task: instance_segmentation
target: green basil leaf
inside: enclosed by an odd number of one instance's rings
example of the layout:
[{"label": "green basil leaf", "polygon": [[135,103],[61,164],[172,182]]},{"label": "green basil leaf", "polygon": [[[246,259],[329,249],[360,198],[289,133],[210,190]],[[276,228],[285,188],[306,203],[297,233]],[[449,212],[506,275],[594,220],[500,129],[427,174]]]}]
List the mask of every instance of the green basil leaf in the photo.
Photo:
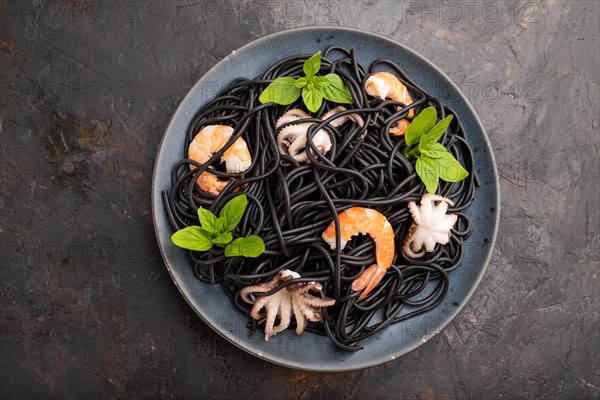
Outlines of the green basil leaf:
[{"label": "green basil leaf", "polygon": [[221,216],[215,221],[215,235],[219,235],[220,233],[225,232],[228,230],[224,229],[227,223],[227,221],[225,217]]},{"label": "green basil leaf", "polygon": [[306,78],[307,84],[304,88],[304,90],[313,90],[316,86],[317,78],[319,77],[313,76],[307,76]]},{"label": "green basil leaf", "polygon": [[468,176],[468,173],[456,159],[447,151],[444,156],[436,159],[435,160],[438,176],[445,181],[450,182],[456,182],[460,181],[464,179]]},{"label": "green basil leaf", "polygon": [[329,85],[330,84],[330,80],[326,77],[328,76],[317,76],[313,78],[314,85],[318,88],[323,88]]},{"label": "green basil leaf", "polygon": [[315,88],[311,90],[305,87],[302,91],[303,100],[305,104],[309,111],[314,112],[318,111],[322,104],[323,98],[323,93],[321,89]]},{"label": "green basil leaf", "polygon": [[437,159],[445,156],[445,154],[448,154],[448,151],[445,147],[439,143],[431,143],[427,148],[428,157],[433,159]]},{"label": "green basil leaf", "polygon": [[435,194],[438,186],[439,181],[439,177],[436,169],[436,165],[434,161],[426,157],[422,156],[417,160],[415,168],[417,173],[425,185],[427,191],[432,194]]},{"label": "green basil leaf", "polygon": [[321,65],[321,51],[318,51],[318,52],[307,60],[305,62],[303,66],[303,69],[306,76],[312,76],[318,73]]},{"label": "green basil leaf", "polygon": [[228,202],[220,211],[219,216],[224,219],[224,224],[221,230],[222,231],[230,232],[237,226],[241,219],[247,205],[247,200],[246,195],[241,194],[235,197]]},{"label": "green basil leaf", "polygon": [[207,229],[201,228],[200,227],[200,232],[206,236],[212,239],[215,235],[215,232],[206,230]]},{"label": "green basil leaf", "polygon": [[294,85],[298,88],[300,89],[304,87],[308,84],[308,79],[305,77],[301,77],[297,79],[296,78]]},{"label": "green basil leaf", "polygon": [[249,257],[256,257],[263,253],[265,249],[264,243],[260,236],[252,235],[245,238],[238,238],[229,243],[225,249],[225,256],[228,257],[240,256]]},{"label": "green basil leaf", "polygon": [[206,251],[212,248],[213,243],[211,237],[203,230],[197,226],[189,226],[174,233],[171,237],[172,242],[179,247],[186,249],[198,251]]},{"label": "green basil leaf", "polygon": [[440,121],[427,133],[427,137],[433,142],[437,142],[441,137],[447,129],[451,122],[453,118],[452,113],[445,118]]},{"label": "green basil leaf", "polygon": [[213,213],[208,210],[203,208],[199,208],[197,212],[200,224],[202,228],[209,232],[214,233],[218,233],[218,229],[214,226],[217,220],[217,218]]},{"label": "green basil leaf", "polygon": [[428,137],[428,135],[422,135],[419,140],[419,143],[418,148],[421,154],[426,155],[424,156],[429,156],[429,151],[430,147],[434,144]]},{"label": "green basil leaf", "polygon": [[286,105],[293,103],[300,95],[300,88],[295,86],[295,79],[290,77],[280,77],[271,82],[259,97],[259,100],[262,104],[272,102],[279,104]]},{"label": "green basil leaf", "polygon": [[353,103],[352,95],[340,76],[332,73],[327,75],[322,78],[327,78],[328,84],[322,88],[325,99],[338,103],[349,104]]},{"label": "green basil leaf", "polygon": [[232,237],[231,233],[227,232],[223,232],[216,236],[213,240],[214,244],[221,247],[224,247],[232,241]]},{"label": "green basil leaf", "polygon": [[414,146],[412,147],[406,147],[403,149],[403,153],[404,155],[407,159],[414,158],[418,158],[421,152],[420,151],[419,146]]},{"label": "green basil leaf", "polygon": [[407,129],[405,136],[405,141],[408,146],[411,146],[419,141],[422,135],[427,133],[435,126],[437,118],[437,113],[434,107],[428,107],[418,114],[410,124]]}]

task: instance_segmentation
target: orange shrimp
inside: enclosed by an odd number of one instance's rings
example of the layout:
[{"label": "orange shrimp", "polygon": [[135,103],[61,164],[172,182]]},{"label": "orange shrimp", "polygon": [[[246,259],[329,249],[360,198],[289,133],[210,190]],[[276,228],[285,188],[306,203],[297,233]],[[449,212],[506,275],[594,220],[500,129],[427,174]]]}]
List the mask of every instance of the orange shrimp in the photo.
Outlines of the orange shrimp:
[{"label": "orange shrimp", "polygon": [[[362,299],[366,297],[385,275],[386,271],[391,265],[395,255],[394,231],[384,215],[375,210],[361,207],[352,207],[340,213],[338,216],[341,229],[341,250],[352,237],[358,234],[369,234],[375,242],[376,248],[376,263],[365,270],[352,284],[352,289],[356,291],[364,289],[359,299]],[[323,239],[335,250],[336,239],[335,225],[333,221],[322,234]]]},{"label": "orange shrimp", "polygon": [[[207,162],[215,152],[219,151],[227,142],[230,138],[234,130],[232,127],[221,125],[210,125],[201,129],[190,144],[188,150],[188,158],[201,163]],[[240,137],[222,154],[221,161],[226,163],[226,170],[230,173],[239,173],[245,171],[250,167],[252,160],[245,141]],[[196,182],[202,190],[216,196],[224,189],[230,180],[220,180],[217,176],[207,171],[201,173]],[[191,170],[197,169],[194,165],[190,165]]]},{"label": "orange shrimp", "polygon": [[[412,99],[406,87],[397,77],[390,73],[386,72],[375,72],[365,81],[365,90],[369,95],[379,97],[383,99],[387,98],[391,100],[400,102],[406,105],[412,104]],[[397,136],[404,135],[410,123],[407,119],[402,119],[395,124],[389,131],[392,135]],[[413,118],[414,114],[414,108],[408,111],[408,117]],[[397,110],[401,110],[403,107],[397,107]]]}]

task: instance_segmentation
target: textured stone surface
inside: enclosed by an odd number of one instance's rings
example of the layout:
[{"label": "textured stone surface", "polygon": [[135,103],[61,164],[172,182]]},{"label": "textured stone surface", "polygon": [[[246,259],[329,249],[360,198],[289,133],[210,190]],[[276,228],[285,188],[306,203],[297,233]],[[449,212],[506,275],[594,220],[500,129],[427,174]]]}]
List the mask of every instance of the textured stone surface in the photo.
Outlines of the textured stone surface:
[{"label": "textured stone surface", "polygon": [[[594,1],[450,1],[446,2],[378,1],[225,2],[209,1],[64,1],[1,1],[0,56],[1,245],[0,396],[4,398],[281,398],[415,398],[419,399],[508,398],[600,399],[599,264],[599,3]],[[480,288],[460,315],[440,334],[415,351],[392,363],[351,373],[325,374],[295,371],[267,364],[235,348],[202,323],[181,297],[165,269],[155,241],[150,208],[150,188],[154,158],[165,127],[180,100],[201,75],[220,58],[255,38],[287,28],[319,24],[355,27],[388,36],[423,54],[448,74],[471,100],[492,141],[501,176],[501,225],[492,261]]]}]

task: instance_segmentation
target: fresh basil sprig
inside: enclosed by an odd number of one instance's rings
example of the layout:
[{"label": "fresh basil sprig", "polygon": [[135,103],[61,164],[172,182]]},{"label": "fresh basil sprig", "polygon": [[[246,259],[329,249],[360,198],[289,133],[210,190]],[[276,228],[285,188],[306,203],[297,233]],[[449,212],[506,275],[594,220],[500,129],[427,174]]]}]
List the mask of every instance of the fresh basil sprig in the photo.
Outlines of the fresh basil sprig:
[{"label": "fresh basil sprig", "polygon": [[435,194],[439,183],[439,179],[449,182],[457,182],[466,178],[469,174],[462,166],[442,144],[437,143],[447,129],[454,116],[451,114],[437,123],[437,113],[435,107],[428,107],[416,116],[408,127],[405,136],[406,147],[403,152],[406,158],[417,158],[415,167],[417,174],[421,179],[429,193]]},{"label": "fresh basil sprig", "polygon": [[247,203],[247,199],[245,195],[239,195],[228,202],[221,210],[218,217],[208,210],[203,208],[198,208],[198,215],[200,226],[189,226],[174,233],[171,238],[174,244],[184,249],[199,251],[206,251],[211,249],[214,245],[225,248],[224,253],[226,257],[242,256],[247,257],[256,257],[263,253],[265,249],[264,242],[259,236],[253,235],[243,238],[236,238],[234,241],[231,233],[239,223],[244,213]]},{"label": "fresh basil sprig", "polygon": [[280,77],[271,82],[258,98],[262,104],[272,102],[283,105],[287,105],[292,103],[298,99],[301,94],[305,105],[309,111],[316,112],[322,105],[323,99],[338,103],[351,104],[353,100],[349,90],[339,75],[332,73],[322,76],[317,76],[321,65],[321,53],[320,51],[304,62],[303,69],[305,76],[297,79],[290,77]]}]

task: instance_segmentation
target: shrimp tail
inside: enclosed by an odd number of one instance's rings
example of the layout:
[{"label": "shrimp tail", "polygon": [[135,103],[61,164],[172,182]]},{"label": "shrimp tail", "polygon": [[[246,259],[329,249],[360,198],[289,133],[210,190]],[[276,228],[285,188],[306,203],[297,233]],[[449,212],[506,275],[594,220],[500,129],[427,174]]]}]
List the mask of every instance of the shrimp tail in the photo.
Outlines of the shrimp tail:
[{"label": "shrimp tail", "polygon": [[352,285],[352,289],[356,291],[364,289],[364,290],[358,299],[364,299],[382,279],[386,272],[386,268],[381,267],[375,264],[365,270],[357,279],[353,281]]}]

